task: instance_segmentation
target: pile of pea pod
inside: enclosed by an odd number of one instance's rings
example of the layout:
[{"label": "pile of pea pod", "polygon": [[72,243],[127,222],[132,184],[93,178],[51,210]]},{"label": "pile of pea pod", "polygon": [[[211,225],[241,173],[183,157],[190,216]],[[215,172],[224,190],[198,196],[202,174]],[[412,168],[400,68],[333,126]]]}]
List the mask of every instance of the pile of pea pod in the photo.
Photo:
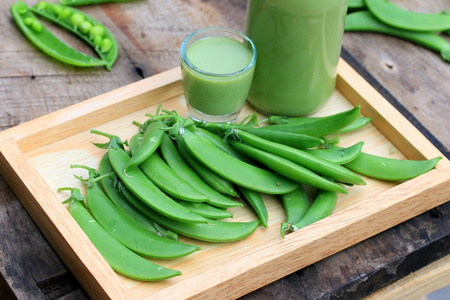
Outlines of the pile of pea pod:
[{"label": "pile of pea pod", "polygon": [[387,0],[348,0],[348,12],[345,23],[345,31],[360,31],[375,32],[393,36],[404,39],[427,48],[440,54],[441,58],[446,62],[450,62],[450,44],[442,35],[450,35],[450,14],[448,9],[438,13],[423,13],[407,10]]},{"label": "pile of pea pod", "polygon": [[[255,114],[250,115],[240,123],[205,123],[182,117],[175,111],[158,110],[143,123],[133,122],[137,127],[136,133],[124,142],[116,135],[92,129],[91,133],[107,138],[107,142],[93,144],[105,151],[97,169],[81,165],[71,165],[72,168],[85,168],[89,174],[88,179],[78,178],[87,184],[84,196],[78,188],[63,187],[59,190],[71,190],[69,211],[113,269],[119,273],[138,280],[149,281],[161,280],[180,275],[180,271],[166,268],[145,258],[163,260],[185,256],[197,251],[200,247],[179,241],[178,234],[196,240],[216,243],[231,242],[243,239],[252,234],[259,226],[268,227],[269,213],[263,199],[264,193],[278,197],[286,212],[286,221],[280,224],[282,238],[285,233],[298,230],[332,214],[340,193],[347,194],[346,186],[365,185],[364,176],[385,180],[401,181],[416,177],[432,169],[442,157],[421,161],[389,159],[362,152],[363,141],[345,149],[338,146],[339,135],[359,129],[369,123],[372,119],[360,116],[360,106],[325,117],[308,118],[304,117],[290,118],[274,116],[259,122]],[[243,222],[231,221],[233,215],[226,209],[245,205],[254,212],[255,220]]]},{"label": "pile of pea pod", "polygon": [[[105,26],[95,19],[87,14],[77,9],[70,6],[108,2],[114,2],[110,0],[61,0],[61,4],[42,1],[32,6],[28,6],[24,1],[16,1],[10,8],[11,13],[18,27],[29,40],[39,49],[48,55],[64,63],[82,67],[90,67],[103,66],[110,71],[118,56],[118,45],[113,35]],[[75,49],[57,37],[43,25],[38,16],[50,21],[72,33],[78,36],[94,49],[98,56],[98,58],[86,54]]]}]

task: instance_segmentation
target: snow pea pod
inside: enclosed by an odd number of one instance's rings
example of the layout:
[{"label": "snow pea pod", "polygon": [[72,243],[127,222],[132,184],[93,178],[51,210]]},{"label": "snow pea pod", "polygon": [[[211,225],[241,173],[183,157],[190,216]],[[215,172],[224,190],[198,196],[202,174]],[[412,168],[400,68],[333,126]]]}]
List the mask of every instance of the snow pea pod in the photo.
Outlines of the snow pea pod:
[{"label": "snow pea pod", "polygon": [[60,3],[63,5],[71,6],[88,5],[105,3],[114,2],[127,2],[138,1],[136,0],[60,0]]},{"label": "snow pea pod", "polygon": [[181,275],[180,271],[169,269],[154,263],[136,254],[124,246],[103,229],[97,221],[92,216],[81,202],[77,200],[73,200],[70,204],[69,208],[69,212],[97,249],[114,271],[118,273],[130,278],[143,281],[157,281],[162,280],[176,276]]},{"label": "snow pea pod", "polygon": [[176,141],[180,154],[196,173],[208,184],[214,189],[220,193],[226,195],[237,197],[238,195],[236,191],[233,186],[232,182],[224,178],[215,172],[211,170],[204,165],[194,156],[189,152],[183,140],[177,139]]},{"label": "snow pea pod", "polygon": [[147,257],[161,259],[170,259],[185,256],[195,251],[200,250],[198,246],[191,245],[168,239],[167,239],[147,230],[136,224],[134,219],[130,218],[119,210],[111,201],[102,190],[99,182],[94,180],[100,176],[97,171],[91,168],[77,165],[73,165],[70,167],[78,167],[87,169],[89,173],[89,178],[87,182],[86,197],[86,203],[91,213],[97,222],[112,236],[129,249],[138,254]]},{"label": "snow pea pod", "polygon": [[106,62],[97,58],[90,56],[78,51],[65,43],[58,38],[52,33],[40,22],[23,1],[18,1],[11,6],[10,10],[15,21],[19,28],[24,34],[35,46],[48,55],[62,62],[73,65],[83,67],[106,66]]},{"label": "snow pea pod", "polygon": [[310,206],[309,200],[308,196],[304,187],[300,185],[299,188],[290,193],[284,194],[280,196],[282,200],[286,214],[286,223],[294,224],[300,221],[306,213]]},{"label": "snow pea pod", "polygon": [[225,208],[242,206],[242,203],[232,200],[216,191],[201,179],[196,172],[195,173],[182,157],[169,136],[165,133],[160,148],[161,155],[170,168],[174,170],[177,174],[189,183],[200,192],[206,195],[209,199],[208,203],[217,207]]},{"label": "snow pea pod", "polygon": [[240,186],[256,191],[269,194],[281,194],[289,192],[297,188],[298,183],[278,174],[252,165],[244,162],[228,154],[200,135],[186,128],[180,134],[180,138],[182,139],[190,153],[210,169],[226,179]]},{"label": "snow pea pod", "polygon": [[351,132],[361,128],[366,125],[372,121],[372,119],[368,117],[359,117],[357,120],[345,127],[337,131],[336,133],[342,133]]},{"label": "snow pea pod", "polygon": [[425,32],[416,32],[398,29],[388,26],[377,19],[373,14],[368,11],[359,11],[347,15],[345,23],[345,31],[360,31],[375,32],[397,37],[407,40],[419,45],[423,46],[440,54],[441,58],[445,61],[450,62],[450,44],[443,38],[435,33]]},{"label": "snow pea pod", "polygon": [[[305,184],[314,187],[342,193],[348,193],[345,189],[339,185],[327,179],[322,177],[306,168],[287,159],[265,151],[240,142],[232,141],[231,144],[235,148],[256,161],[258,161],[270,169],[279,174],[283,174],[283,176],[292,180],[295,182]],[[291,192],[296,189],[286,192],[287,193]],[[285,194],[284,192],[279,194]]]},{"label": "snow pea pod", "polygon": [[424,160],[409,160],[386,158],[362,152],[357,158],[344,165],[347,168],[362,175],[378,179],[390,181],[402,181],[414,178],[427,172],[434,168],[437,163],[443,157],[436,157],[432,159]]},{"label": "snow pea pod", "polygon": [[425,32],[440,31],[450,29],[450,16],[440,13],[434,14],[426,13],[422,13],[406,10],[396,4],[386,0],[364,0],[370,12],[380,20],[386,24],[396,28],[412,31],[420,31]]},{"label": "snow pea pod", "polygon": [[366,8],[365,0],[348,0],[348,7],[349,11],[359,10],[362,9]]},{"label": "snow pea pod", "polygon": [[44,1],[40,1],[39,3],[29,8],[33,11],[33,12],[59,25],[78,36],[94,49],[101,59],[105,64],[106,69],[110,71],[118,56],[118,45],[112,33],[101,23],[87,14],[75,8],[65,6],[55,3],[51,3]]},{"label": "snow pea pod", "polygon": [[342,183],[350,184],[365,185],[365,183],[361,176],[358,175],[339,165],[323,159],[318,158],[302,150],[265,140],[244,131],[236,131],[237,140],[238,139],[254,147],[286,159],[304,167],[316,173]]},{"label": "snow pea pod", "polygon": [[129,156],[121,146],[123,144],[119,137],[98,131],[99,130],[91,130],[91,133],[102,135],[109,138],[110,142],[105,145],[100,145],[108,148],[108,153],[110,162],[117,175],[127,188],[131,191],[144,202],[162,214],[166,215],[167,217],[186,222],[201,223],[205,223],[209,221],[205,218],[200,216],[186,209],[165,194],[151,182],[141,170],[137,166],[131,167],[125,171],[125,167],[130,158]]},{"label": "snow pea pod", "polygon": [[125,188],[116,175],[109,161],[108,153],[106,152],[101,159],[99,165],[99,171],[100,175],[114,174],[114,177],[103,176],[100,182],[104,191],[111,201],[125,214],[132,218],[136,224],[157,234],[173,240],[178,240],[178,236],[175,232],[171,232],[167,230],[161,230],[162,228],[143,214],[128,202],[123,196],[120,191],[123,188]]},{"label": "snow pea pod", "polygon": [[355,121],[360,115],[360,105],[346,111],[331,115],[322,117],[295,117],[269,116],[268,122],[275,125],[268,125],[256,129],[260,130],[269,130],[293,132],[320,138],[333,133],[347,126]]},{"label": "snow pea pod", "polygon": [[130,160],[126,168],[138,165],[151,156],[153,152],[157,150],[161,143],[164,133],[163,126],[164,128],[164,123],[160,121],[155,122],[151,123],[147,126],[140,142],[137,145],[135,139],[133,139],[133,145],[135,145],[131,151],[132,155]]},{"label": "snow pea pod", "polygon": [[178,203],[190,210],[200,215],[210,219],[215,219],[213,220],[232,218],[233,214],[223,209],[210,205],[211,204],[201,202],[197,203],[179,200],[177,200]]},{"label": "snow pea pod", "polygon": [[169,229],[185,236],[204,241],[211,242],[230,242],[240,240],[248,236],[255,231],[259,224],[259,220],[256,220],[248,222],[232,222],[216,220],[211,220],[207,223],[190,223],[182,222],[168,218],[152,209],[137,198],[131,193],[125,193],[124,195],[129,201],[150,218]]},{"label": "snow pea pod", "polygon": [[238,186],[238,188],[244,199],[246,199],[258,217],[262,225],[267,228],[268,226],[268,220],[269,218],[267,209],[263,200],[260,194],[260,193],[248,189],[240,186]]},{"label": "snow pea pod", "polygon": [[364,142],[360,142],[346,148],[336,147],[333,145],[329,145],[327,149],[305,149],[305,153],[306,152],[316,157],[327,160],[340,165],[345,164],[355,159],[361,152]]}]

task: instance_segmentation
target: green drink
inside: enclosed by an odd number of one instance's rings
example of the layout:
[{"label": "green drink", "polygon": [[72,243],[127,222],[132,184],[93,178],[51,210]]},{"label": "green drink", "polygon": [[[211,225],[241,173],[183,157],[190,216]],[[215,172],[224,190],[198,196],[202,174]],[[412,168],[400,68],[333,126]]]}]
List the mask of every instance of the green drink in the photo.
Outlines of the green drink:
[{"label": "green drink", "polygon": [[253,76],[256,57],[256,53],[252,42],[242,34],[228,29],[220,28],[207,28],[193,33],[184,41],[181,47],[181,66],[183,86],[189,113],[196,120],[226,122],[235,120],[244,104],[249,91]]},{"label": "green drink", "polygon": [[258,59],[251,89],[248,98],[249,103],[257,109],[267,114],[294,116],[301,116],[310,114],[321,108],[329,99],[335,88],[337,69],[341,48],[347,4],[347,0],[249,0],[247,10],[247,25],[246,34],[255,44],[258,54]]}]

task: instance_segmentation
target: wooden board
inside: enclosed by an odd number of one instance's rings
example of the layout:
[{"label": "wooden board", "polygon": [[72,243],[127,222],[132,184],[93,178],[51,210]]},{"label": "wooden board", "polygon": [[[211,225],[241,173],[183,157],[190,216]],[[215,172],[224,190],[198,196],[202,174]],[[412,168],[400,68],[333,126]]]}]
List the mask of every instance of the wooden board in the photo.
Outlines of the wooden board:
[{"label": "wooden board", "polygon": [[[201,250],[185,258],[158,262],[165,266],[182,270],[182,276],[158,283],[144,283],[128,279],[114,273],[74,221],[61,203],[68,195],[56,192],[57,188],[64,186],[83,186],[72,174],[86,175],[83,171],[70,169],[71,162],[96,167],[104,151],[94,147],[90,142],[104,142],[104,138],[90,134],[89,129],[93,128],[117,134],[126,139],[136,132],[133,120],[144,121],[146,113],[154,113],[160,102],[167,109],[175,109],[182,114],[186,113],[180,78],[180,70],[176,68],[39,118],[0,133],[0,172],[65,263],[75,275],[92,298],[133,298],[142,299],[150,296],[154,298],[210,298],[218,295],[222,298],[236,298],[363,240],[447,201],[450,190],[450,162],[444,157],[431,172],[401,184],[389,183],[366,178],[367,186],[350,187],[348,195],[340,195],[336,209],[332,216],[281,239],[279,232],[280,223],[285,220],[281,202],[274,197],[265,197],[269,213],[269,228],[260,227],[250,237],[238,242],[219,244],[200,242],[186,238],[182,240],[200,245]],[[363,151],[387,157],[417,159],[427,159],[443,155],[350,67],[341,59],[337,88],[331,100],[317,115],[327,115],[348,109],[355,105],[361,105],[363,115],[374,118],[372,124],[356,132],[341,136],[341,144],[345,146],[363,140],[365,144]],[[256,218],[249,208],[230,209],[236,221],[252,220]],[[252,111],[247,105],[241,114],[242,118]]]}]

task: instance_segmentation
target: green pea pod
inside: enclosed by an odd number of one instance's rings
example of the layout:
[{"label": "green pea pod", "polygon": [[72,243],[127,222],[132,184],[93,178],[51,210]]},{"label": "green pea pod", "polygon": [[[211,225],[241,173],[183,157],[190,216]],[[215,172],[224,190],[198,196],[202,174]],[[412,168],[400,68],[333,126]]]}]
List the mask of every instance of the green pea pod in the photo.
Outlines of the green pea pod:
[{"label": "green pea pod", "polygon": [[446,15],[441,13],[434,14],[422,13],[406,10],[396,4],[386,0],[364,0],[370,12],[380,20],[386,24],[393,27],[410,31],[424,32],[441,31],[450,29],[450,15]]},{"label": "green pea pod", "polygon": [[333,145],[329,145],[327,149],[305,149],[305,153],[306,152],[318,158],[324,159],[334,163],[342,165],[350,162],[358,157],[362,150],[364,142],[360,142],[346,148],[337,147]]},{"label": "green pea pod", "polygon": [[238,195],[231,182],[212,170],[211,170],[204,165],[194,156],[190,153],[182,139],[177,139],[177,144],[179,151],[181,155],[190,166],[204,181],[221,194],[228,195],[233,197],[237,197]]},{"label": "green pea pod", "polygon": [[337,131],[336,133],[342,133],[351,132],[361,128],[368,124],[372,121],[372,119],[368,117],[359,117],[357,120],[345,127]]},{"label": "green pea pod", "polygon": [[123,148],[123,144],[118,136],[112,135],[95,130],[91,130],[91,133],[102,135],[109,138],[110,142],[105,145],[97,145],[100,146],[107,147],[110,162],[115,172],[126,187],[144,202],[162,214],[170,218],[186,222],[201,223],[205,223],[209,221],[207,219],[187,210],[165,194],[151,182],[141,170],[137,166],[131,167],[127,170],[124,169],[130,158]]},{"label": "green pea pod", "polygon": [[105,3],[116,2],[133,2],[138,0],[60,0],[60,2],[62,5],[73,6],[88,5]]},{"label": "green pea pod", "polygon": [[184,160],[169,136],[165,133],[160,148],[161,155],[170,168],[174,170],[178,175],[189,183],[195,188],[209,198],[209,204],[222,208],[237,207],[242,206],[242,203],[229,199],[212,188],[195,172],[192,169]]},{"label": "green pea pod", "polygon": [[297,188],[298,183],[278,174],[246,163],[234,157],[223,151],[208,140],[201,137],[202,136],[188,129],[184,129],[180,136],[190,153],[200,161],[207,167],[221,176],[237,185],[256,191],[269,194],[281,194],[289,192]]},{"label": "green pea pod", "polygon": [[160,145],[164,134],[164,129],[163,131],[164,123],[160,121],[156,121],[148,125],[142,138],[137,145],[135,139],[129,141],[135,145],[132,150],[130,146],[130,148],[132,155],[130,160],[126,167],[134,166],[138,165],[152,155],[152,153],[156,151]]},{"label": "green pea pod", "polygon": [[[322,189],[343,193],[349,193],[343,187],[327,179],[320,176],[306,168],[295,163],[287,159],[240,142],[233,141],[231,144],[235,148],[256,161],[261,163],[278,174],[283,174],[283,176],[292,180],[295,182]],[[288,193],[293,191],[293,190],[285,192]],[[279,194],[285,194],[284,192]]]},{"label": "green pea pod", "polygon": [[211,220],[207,223],[190,223],[182,222],[168,218],[152,209],[137,198],[131,193],[126,193],[125,196],[129,201],[150,218],[162,225],[178,233],[191,238],[209,242],[230,242],[243,239],[255,231],[259,224],[259,220],[256,220],[248,222],[231,222],[216,220]]},{"label": "green pea pod", "polygon": [[302,150],[265,140],[244,131],[237,131],[237,138],[250,145],[261,150],[265,151],[284,158],[308,169],[316,173],[342,183],[350,184],[365,185],[365,183],[361,176],[358,175],[339,165],[323,159],[318,158]]},{"label": "green pea pod", "polygon": [[[87,168],[89,172],[89,177],[86,192],[86,202],[91,213],[97,222],[112,236],[129,249],[138,254],[147,257],[161,259],[168,259],[186,256],[198,250],[199,247],[164,238],[143,228],[135,223],[135,220],[123,213],[110,200],[102,190],[99,182],[94,179],[100,176],[97,171],[91,168]],[[72,165],[71,167],[84,167],[82,166]]]},{"label": "green pea pod", "polygon": [[19,28],[30,41],[38,48],[48,55],[62,62],[73,65],[83,67],[106,66],[106,62],[78,51],[73,48],[62,41],[54,35],[40,22],[23,1],[18,1],[11,6],[10,10],[15,21]]},{"label": "green pea pod", "polygon": [[316,197],[308,210],[302,219],[298,222],[294,224],[290,224],[291,231],[296,231],[307,226],[324,218],[332,214],[335,208],[337,201],[337,194],[333,192],[318,190]]},{"label": "green pea pod", "polygon": [[[121,188],[124,188],[122,183],[119,180],[115,174],[113,178],[105,176],[100,180],[102,187],[106,194],[109,198],[123,213],[127,215],[134,220],[136,224],[159,235],[175,240],[178,240],[178,235],[173,232],[167,232],[167,230],[161,231],[161,227],[154,224],[156,223],[143,214],[128,202],[123,196],[120,191]],[[100,175],[105,175],[115,173],[109,161],[108,153],[106,152],[101,159],[99,165],[99,171]]]},{"label": "green pea pod", "polygon": [[357,106],[349,110],[335,114],[323,117],[291,117],[273,116],[269,117],[269,123],[274,124],[258,128],[258,130],[269,130],[291,132],[303,134],[314,137],[318,137],[320,138],[336,132],[354,122],[360,117],[360,106]]},{"label": "green pea pod", "polygon": [[348,0],[348,8],[350,11],[359,10],[366,8],[365,0]]},{"label": "green pea pod", "polygon": [[51,3],[44,1],[41,1],[30,8],[33,12],[59,25],[78,36],[94,49],[101,59],[105,62],[105,68],[110,71],[117,58],[118,54],[118,48],[116,40],[110,31],[101,23],[87,14],[77,9],[55,3]]},{"label": "green pea pod", "polygon": [[268,218],[269,218],[267,209],[263,200],[260,194],[260,193],[250,190],[240,186],[238,186],[238,188],[242,195],[244,199],[246,199],[257,215],[262,225],[267,228],[268,226]]},{"label": "green pea pod", "polygon": [[425,32],[417,32],[398,29],[389,26],[378,20],[373,14],[368,11],[359,11],[347,15],[345,23],[345,31],[360,31],[375,32],[388,35],[393,36],[407,40],[419,45],[423,46],[440,54],[442,59],[448,62],[450,61],[450,44],[443,38],[435,33]]},{"label": "green pea pod", "polygon": [[232,218],[233,214],[223,209],[219,208],[218,208],[207,203],[195,203],[186,201],[178,200],[177,201],[178,203],[190,210],[200,215],[210,219],[215,219],[213,220]]},{"label": "green pea pod", "polygon": [[90,214],[80,201],[74,200],[69,207],[69,212],[97,249],[114,271],[118,273],[130,278],[143,281],[157,281],[167,279],[176,276],[181,275],[181,272],[163,267],[141,257],[124,246],[114,238],[102,227],[97,222]]},{"label": "green pea pod", "polygon": [[434,168],[438,161],[442,159],[442,156],[427,160],[409,160],[386,158],[362,152],[357,158],[344,165],[347,168],[362,175],[373,178],[390,181],[402,181],[414,178],[427,172]]},{"label": "green pea pod", "polygon": [[308,196],[304,187],[300,185],[298,189],[290,193],[284,194],[280,196],[282,200],[286,214],[286,223],[290,224],[294,224],[300,221],[309,209],[310,205]]}]

